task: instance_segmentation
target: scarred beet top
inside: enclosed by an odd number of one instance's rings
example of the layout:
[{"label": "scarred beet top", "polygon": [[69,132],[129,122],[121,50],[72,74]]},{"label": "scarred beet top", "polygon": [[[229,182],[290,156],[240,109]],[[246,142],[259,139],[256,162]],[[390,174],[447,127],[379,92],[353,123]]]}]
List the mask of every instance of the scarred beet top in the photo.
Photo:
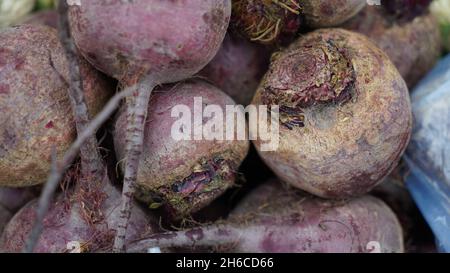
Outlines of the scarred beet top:
[{"label": "scarred beet top", "polygon": [[[121,200],[119,191],[110,184],[105,184],[100,188],[91,188],[91,192],[65,195],[69,193],[59,195],[52,204],[43,222],[43,231],[34,250],[39,253],[58,253],[74,251],[86,252],[109,251],[112,245],[115,232],[117,226]],[[17,212],[7,225],[0,239],[0,252],[21,252],[24,247],[34,224],[38,207],[38,200],[34,199]],[[158,230],[156,221],[138,206],[133,206],[127,236],[127,241],[131,241],[152,233]],[[86,194],[92,195],[86,200]],[[91,206],[87,202],[95,204]],[[77,247],[81,249],[72,249]]]},{"label": "scarred beet top", "polygon": [[254,98],[253,105],[278,105],[280,110],[280,147],[274,151],[261,151],[261,140],[255,141],[255,145],[265,161],[279,177],[297,187],[323,197],[340,198],[364,194],[382,180],[396,165],[410,138],[412,118],[408,90],[404,81],[386,55],[362,35],[339,29],[324,29],[305,35],[275,57]]}]

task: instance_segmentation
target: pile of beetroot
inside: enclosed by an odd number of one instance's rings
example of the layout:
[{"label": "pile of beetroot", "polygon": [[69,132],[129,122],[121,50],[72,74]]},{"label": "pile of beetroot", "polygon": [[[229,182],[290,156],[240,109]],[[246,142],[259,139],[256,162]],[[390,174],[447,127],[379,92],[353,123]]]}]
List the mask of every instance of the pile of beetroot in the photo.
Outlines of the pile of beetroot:
[{"label": "pile of beetroot", "polygon": [[[410,140],[412,121],[409,91],[434,65],[442,51],[438,24],[427,9],[431,1],[382,1],[382,6],[368,6],[365,0],[306,1],[288,0],[257,1],[253,0],[125,1],[78,0],[57,2],[57,8],[34,13],[19,24],[0,29],[0,252],[69,252],[73,251],[90,252],[146,252],[157,247],[164,252],[382,252],[433,251],[432,236],[418,239],[415,234],[429,234],[403,185],[401,158]],[[175,140],[173,125],[181,117],[172,111],[181,104],[188,113],[202,116],[207,106],[216,105],[222,109],[243,105],[232,120],[220,117],[226,124],[225,133],[234,128],[234,122],[247,117],[247,137],[221,140],[195,137],[195,127],[208,125],[213,116],[199,120],[188,118],[194,129],[180,126],[176,132],[189,137]],[[258,128],[274,122],[270,116],[253,121],[243,113],[246,105],[268,106],[268,113],[279,109],[278,148],[268,151]],[[201,98],[201,109],[193,98]]]}]

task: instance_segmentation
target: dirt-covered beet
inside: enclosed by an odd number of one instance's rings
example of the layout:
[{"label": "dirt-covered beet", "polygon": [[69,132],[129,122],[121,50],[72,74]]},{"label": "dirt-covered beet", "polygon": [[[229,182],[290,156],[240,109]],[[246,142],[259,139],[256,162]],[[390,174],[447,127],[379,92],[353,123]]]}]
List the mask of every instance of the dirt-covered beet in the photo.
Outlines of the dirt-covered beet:
[{"label": "dirt-covered beet", "polygon": [[253,105],[278,105],[280,114],[280,138],[279,147],[272,151],[261,151],[262,140],[258,139],[254,143],[262,158],[281,179],[299,188],[322,197],[340,198],[363,195],[384,179],[396,166],[410,139],[412,123],[411,105],[407,86],[395,67],[386,55],[363,35],[340,29],[323,29],[305,35],[275,57],[254,98]]},{"label": "dirt-covered beet", "polygon": [[[155,91],[151,98],[148,108],[149,113],[146,124],[142,157],[139,164],[137,198],[145,202],[149,207],[165,206],[169,213],[176,216],[184,216],[205,206],[233,185],[237,174],[237,169],[247,153],[249,146],[248,140],[213,141],[209,140],[195,140],[191,128],[180,127],[176,129],[187,133],[191,140],[177,140],[172,137],[172,128],[179,117],[172,117],[172,107],[179,105],[186,105],[193,115],[202,115],[202,110],[194,107],[194,98],[201,98],[204,110],[207,105],[218,105],[225,113],[226,105],[236,105],[232,99],[211,84],[199,80],[182,82],[174,85],[169,85]],[[126,112],[123,108],[116,121],[114,139],[116,152],[119,162],[123,160],[125,153]],[[205,118],[203,122],[209,120]],[[227,129],[223,129],[225,133]]]},{"label": "dirt-covered beet", "polygon": [[[408,171],[397,168],[386,180],[374,189],[371,194],[383,200],[394,212],[398,218],[403,230],[405,246],[405,251],[415,253],[423,249],[427,252],[432,251],[435,239],[431,231],[416,205],[404,182],[403,172]],[[404,165],[402,168],[406,168]]]},{"label": "dirt-covered beet", "polygon": [[320,28],[327,27],[336,26],[346,21],[356,15],[360,11],[367,5],[367,0],[310,0],[306,1],[299,1],[304,2],[303,13],[307,25],[313,28]]},{"label": "dirt-covered beet", "polygon": [[43,10],[33,13],[24,19],[23,22],[25,24],[33,24],[46,25],[55,28],[57,28],[58,22],[58,15],[56,10]]},{"label": "dirt-covered beet", "polygon": [[[65,193],[60,195],[53,203],[44,220],[44,228],[34,251],[44,253],[57,253],[75,251],[78,243],[82,252],[110,251],[112,245],[117,223],[118,211],[120,207],[120,192],[109,184],[105,184],[101,191],[90,192],[89,202],[92,202],[97,210],[91,210],[87,208],[86,199],[80,199],[83,193],[75,194]],[[5,228],[0,241],[0,252],[22,252],[35,220],[38,205],[37,200],[33,200],[20,210],[11,220]],[[156,221],[138,206],[134,206],[131,215],[127,237],[129,241],[138,239],[142,236],[155,232],[158,228]]]},{"label": "dirt-covered beet", "polygon": [[201,71],[199,75],[207,78],[224,92],[232,97],[237,104],[247,105],[250,103],[262,77],[267,70],[269,64],[270,54],[269,49],[257,44],[249,42],[245,39],[228,34],[226,37],[219,51],[212,61]]},{"label": "dirt-covered beet", "polygon": [[159,247],[165,249],[169,247],[188,247],[192,250],[208,247],[217,252],[295,253],[364,252],[403,252],[402,229],[394,213],[380,200],[370,196],[366,196],[346,201],[330,201],[317,198],[298,192],[291,188],[283,188],[279,182],[274,181],[263,185],[256,189],[245,198],[231,214],[227,222],[220,222],[214,225],[200,227],[185,231],[153,235],[147,239],[130,245],[128,249],[132,252],[144,251],[149,247]]},{"label": "dirt-covered beet", "polygon": [[[55,29],[44,26],[34,25],[23,25],[4,29],[0,33],[0,125],[0,186],[21,187],[44,183],[49,173],[53,146],[56,150],[57,156],[60,157],[74,140],[76,135],[76,131],[67,91],[69,74],[67,62]],[[95,115],[103,106],[115,89],[110,85],[109,80],[91,67],[87,62],[80,58],[80,67],[83,78],[83,84],[86,100],[91,116]]]},{"label": "dirt-covered beet", "polygon": [[215,1],[207,0],[173,1],[148,0],[130,1],[115,0],[111,1],[87,0],[81,0],[79,5],[71,5],[70,10],[70,18],[73,37],[82,54],[97,68],[109,75],[121,81],[131,82],[143,74],[153,74],[158,84],[178,81],[191,76],[203,68],[215,55],[225,35],[230,16],[231,8],[230,1]]},{"label": "dirt-covered beet", "polygon": [[335,26],[344,22],[359,12],[366,5],[366,0],[270,0],[266,1],[252,0],[233,0],[233,6],[232,23],[233,29],[249,38],[250,40],[268,44],[284,41],[288,41],[298,33],[305,26],[314,28]]},{"label": "dirt-covered beet", "polygon": [[422,7],[422,13],[413,8],[409,16],[401,17],[396,17],[396,14],[392,14],[382,7],[372,6],[367,6],[363,11],[341,27],[364,34],[369,37],[388,55],[399,71],[411,89],[435,64],[441,55],[442,47],[442,41],[438,22],[433,16],[428,13],[426,8]]}]

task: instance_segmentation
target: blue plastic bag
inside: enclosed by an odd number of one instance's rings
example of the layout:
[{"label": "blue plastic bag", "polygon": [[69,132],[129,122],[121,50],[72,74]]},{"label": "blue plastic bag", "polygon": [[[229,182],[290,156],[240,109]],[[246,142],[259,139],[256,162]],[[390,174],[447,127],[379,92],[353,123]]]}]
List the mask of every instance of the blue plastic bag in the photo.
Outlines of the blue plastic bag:
[{"label": "blue plastic bag", "polygon": [[420,210],[436,236],[439,249],[443,252],[450,252],[450,54],[440,62],[426,78],[421,81],[412,94],[412,103],[414,119],[414,127],[411,142],[405,155],[405,160],[409,166],[410,172],[406,180],[407,185]]}]

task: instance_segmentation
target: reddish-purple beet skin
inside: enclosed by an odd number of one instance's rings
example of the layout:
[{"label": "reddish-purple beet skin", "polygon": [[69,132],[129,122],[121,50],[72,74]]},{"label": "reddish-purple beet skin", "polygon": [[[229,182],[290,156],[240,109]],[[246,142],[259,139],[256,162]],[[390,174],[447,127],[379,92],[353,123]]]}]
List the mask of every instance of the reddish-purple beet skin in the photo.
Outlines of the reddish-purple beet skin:
[{"label": "reddish-purple beet skin", "polygon": [[269,63],[270,55],[269,49],[257,44],[248,42],[244,39],[228,34],[225,39],[220,50],[211,62],[200,72],[200,76],[204,76],[223,91],[229,95],[235,100],[237,104],[241,104],[245,106],[250,103],[263,75],[267,71]]},{"label": "reddish-purple beet skin", "polygon": [[84,56],[96,67],[107,74],[119,80],[130,82],[144,74],[153,75],[157,83],[175,82],[189,77],[197,72],[207,64],[215,55],[225,35],[231,13],[231,5],[229,0],[223,1],[209,0],[171,1],[149,0],[128,1],[116,0],[109,1],[91,0],[81,0],[79,5],[70,6],[70,19],[73,36],[78,47]]}]

